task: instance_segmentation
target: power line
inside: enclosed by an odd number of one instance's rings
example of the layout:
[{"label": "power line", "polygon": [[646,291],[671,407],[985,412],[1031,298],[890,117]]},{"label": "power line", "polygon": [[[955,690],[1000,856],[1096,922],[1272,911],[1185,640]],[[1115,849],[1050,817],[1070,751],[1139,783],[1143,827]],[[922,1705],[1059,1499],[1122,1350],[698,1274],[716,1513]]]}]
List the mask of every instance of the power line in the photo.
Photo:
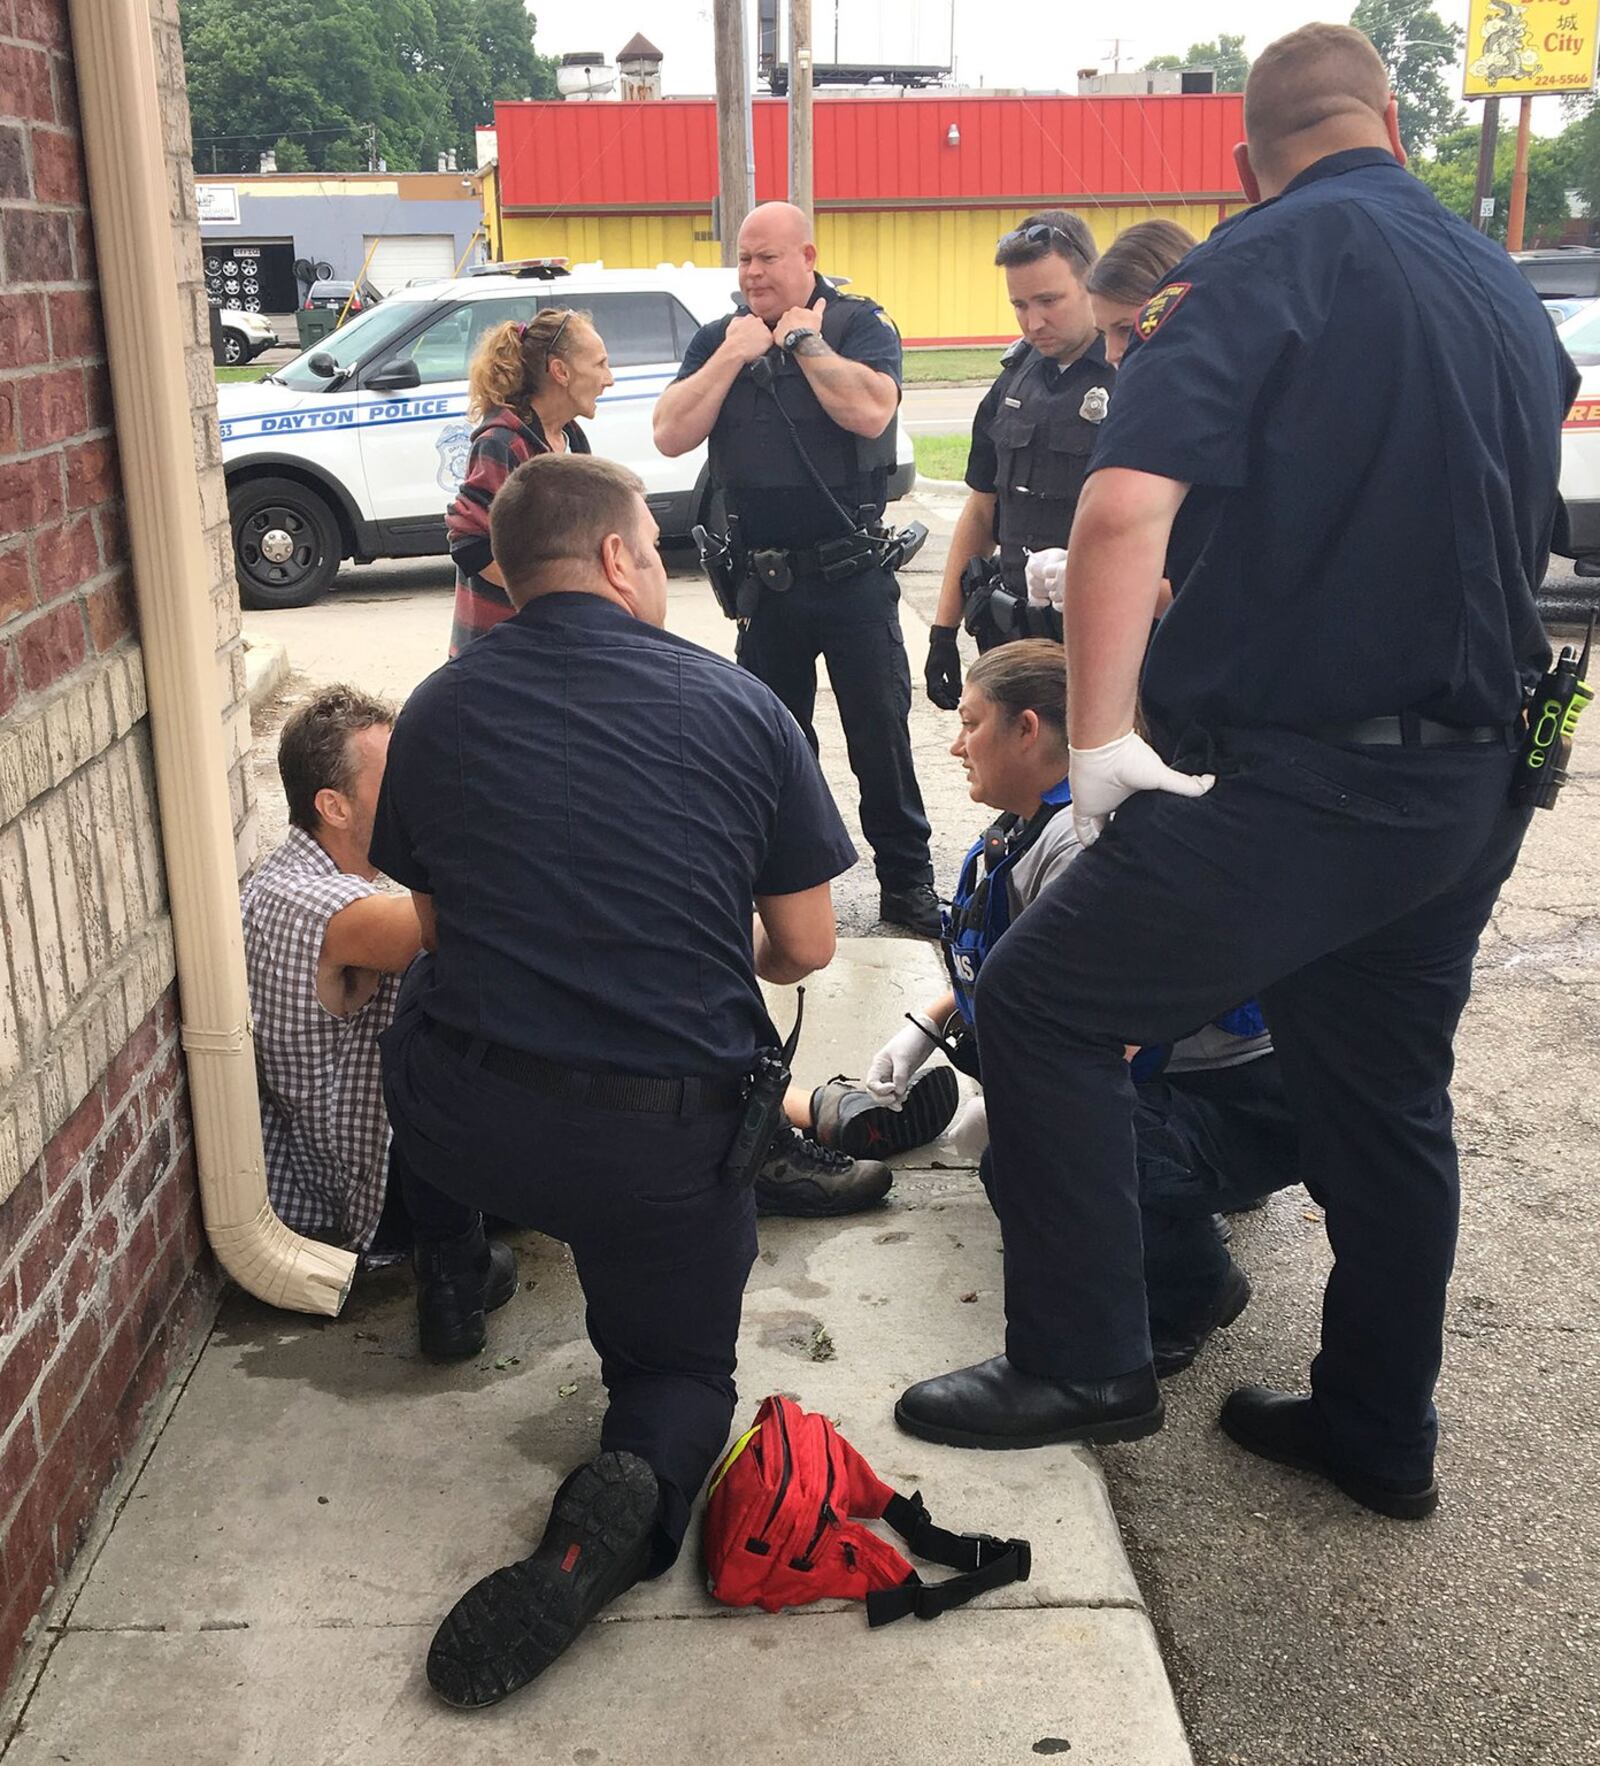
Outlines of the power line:
[{"label": "power line", "polygon": [[359,123],[352,123],[344,126],[319,129],[279,129],[269,125],[247,133],[194,137],[195,144],[203,144],[258,140],[270,135],[275,139],[328,135],[366,135],[371,125]]}]

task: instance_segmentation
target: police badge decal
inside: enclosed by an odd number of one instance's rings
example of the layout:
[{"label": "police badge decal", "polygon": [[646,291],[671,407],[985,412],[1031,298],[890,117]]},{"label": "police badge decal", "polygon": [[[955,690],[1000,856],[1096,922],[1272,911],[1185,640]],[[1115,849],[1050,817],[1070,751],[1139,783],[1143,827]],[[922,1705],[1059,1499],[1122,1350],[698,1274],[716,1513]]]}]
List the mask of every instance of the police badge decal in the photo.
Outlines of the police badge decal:
[{"label": "police badge decal", "polygon": [[1086,421],[1096,424],[1101,423],[1107,415],[1109,395],[1106,387],[1096,386],[1087,390],[1080,406],[1079,416]]},{"label": "police badge decal", "polygon": [[438,436],[435,446],[440,460],[435,479],[441,489],[453,494],[457,491],[469,465],[471,444],[471,425],[465,422],[448,424]]}]

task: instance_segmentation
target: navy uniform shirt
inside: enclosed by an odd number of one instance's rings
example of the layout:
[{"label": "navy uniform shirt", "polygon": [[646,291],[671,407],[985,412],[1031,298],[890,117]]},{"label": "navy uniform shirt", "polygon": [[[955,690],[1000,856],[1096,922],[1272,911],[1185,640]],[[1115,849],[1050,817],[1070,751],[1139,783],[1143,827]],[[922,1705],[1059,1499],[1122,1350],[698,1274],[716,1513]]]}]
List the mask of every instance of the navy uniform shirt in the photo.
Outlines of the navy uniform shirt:
[{"label": "navy uniform shirt", "polygon": [[[1107,362],[1103,338],[1097,334],[1083,354],[1063,369],[1048,370],[1045,384],[1052,399],[1058,400],[1070,437],[1086,456],[1092,449],[1109,406],[1109,395],[1117,371]],[[1006,488],[998,484],[996,447],[992,438],[993,424],[1005,408],[1007,384],[1033,352],[1025,342],[1007,350],[1002,371],[979,405],[973,421],[965,481],[971,489],[1004,497]]]},{"label": "navy uniform shirt", "polygon": [[1141,315],[1091,467],[1130,467],[1193,485],[1175,524],[1167,566],[1177,594],[1150,645],[1141,688],[1146,711],[1170,740],[1187,726],[1312,728],[1408,711],[1458,726],[1511,723],[1549,656],[1533,595],[1545,572],[1557,502],[1561,425],[1578,379],[1532,289],[1500,247],[1449,213],[1385,151],[1362,148],[1329,156],[1302,173],[1281,196],[1234,217],[1186,257]]},{"label": "navy uniform shirt", "polygon": [[[726,499],[731,512],[738,515],[746,544],[754,546],[805,546],[839,535],[840,521],[792,453],[793,440],[776,420],[761,444],[789,452],[782,466],[793,483],[780,494],[764,491],[731,492]],[[899,387],[902,379],[902,356],[899,335],[888,315],[874,302],[839,291],[818,275],[805,305],[812,307],[824,299],[831,314],[835,308],[848,314],[849,322],[838,334],[829,323],[828,341],[837,354],[889,375]],[[741,303],[736,310],[701,327],[690,341],[675,381],[683,381],[701,369],[721,345],[730,322],[750,310]],[[802,368],[784,351],[776,346],[761,359],[776,373],[804,374]]]},{"label": "navy uniform shirt", "polygon": [[749,673],[588,593],[540,597],[426,679],[407,700],[393,733],[371,847],[372,861],[398,882],[433,897],[439,942],[426,1013],[469,1034],[571,1065],[653,1075],[722,1077],[746,1072],[771,1029],[753,971],[752,897],[796,893],[829,881],[852,864],[855,853],[803,735],[774,694]]}]

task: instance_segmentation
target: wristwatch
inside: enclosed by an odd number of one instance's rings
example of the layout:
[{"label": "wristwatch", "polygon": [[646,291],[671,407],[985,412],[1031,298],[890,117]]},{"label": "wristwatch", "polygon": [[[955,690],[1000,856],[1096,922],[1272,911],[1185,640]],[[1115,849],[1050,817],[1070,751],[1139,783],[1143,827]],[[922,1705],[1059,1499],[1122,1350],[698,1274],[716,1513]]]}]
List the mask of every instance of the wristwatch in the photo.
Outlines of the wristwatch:
[{"label": "wristwatch", "polygon": [[786,333],[781,342],[784,349],[790,353],[798,351],[806,339],[815,338],[819,343],[823,341],[819,332],[813,328],[802,326],[796,326]]}]

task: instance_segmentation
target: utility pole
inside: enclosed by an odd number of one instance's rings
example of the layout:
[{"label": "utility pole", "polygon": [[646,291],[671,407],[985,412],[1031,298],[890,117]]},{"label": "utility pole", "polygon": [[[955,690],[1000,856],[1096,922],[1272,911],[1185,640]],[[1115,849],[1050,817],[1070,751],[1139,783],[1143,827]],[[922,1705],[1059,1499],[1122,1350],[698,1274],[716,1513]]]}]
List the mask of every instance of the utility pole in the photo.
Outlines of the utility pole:
[{"label": "utility pole", "polygon": [[813,221],[813,105],[812,0],[789,0],[789,33],[788,54],[789,76],[788,107],[789,131],[789,200],[805,212],[808,223]]},{"label": "utility pole", "polygon": [[725,267],[737,263],[737,233],[754,202],[753,136],[743,0],[714,0],[715,73],[718,132],[719,188],[716,212],[716,230]]},{"label": "utility pole", "polygon": [[1472,219],[1473,227],[1487,233],[1493,209],[1494,170],[1498,128],[1499,100],[1496,96],[1482,100],[1480,144]]},{"label": "utility pole", "polygon": [[1510,253],[1523,250],[1528,178],[1532,96],[1525,94],[1521,99],[1514,168],[1510,194],[1507,239],[1507,248]]}]

